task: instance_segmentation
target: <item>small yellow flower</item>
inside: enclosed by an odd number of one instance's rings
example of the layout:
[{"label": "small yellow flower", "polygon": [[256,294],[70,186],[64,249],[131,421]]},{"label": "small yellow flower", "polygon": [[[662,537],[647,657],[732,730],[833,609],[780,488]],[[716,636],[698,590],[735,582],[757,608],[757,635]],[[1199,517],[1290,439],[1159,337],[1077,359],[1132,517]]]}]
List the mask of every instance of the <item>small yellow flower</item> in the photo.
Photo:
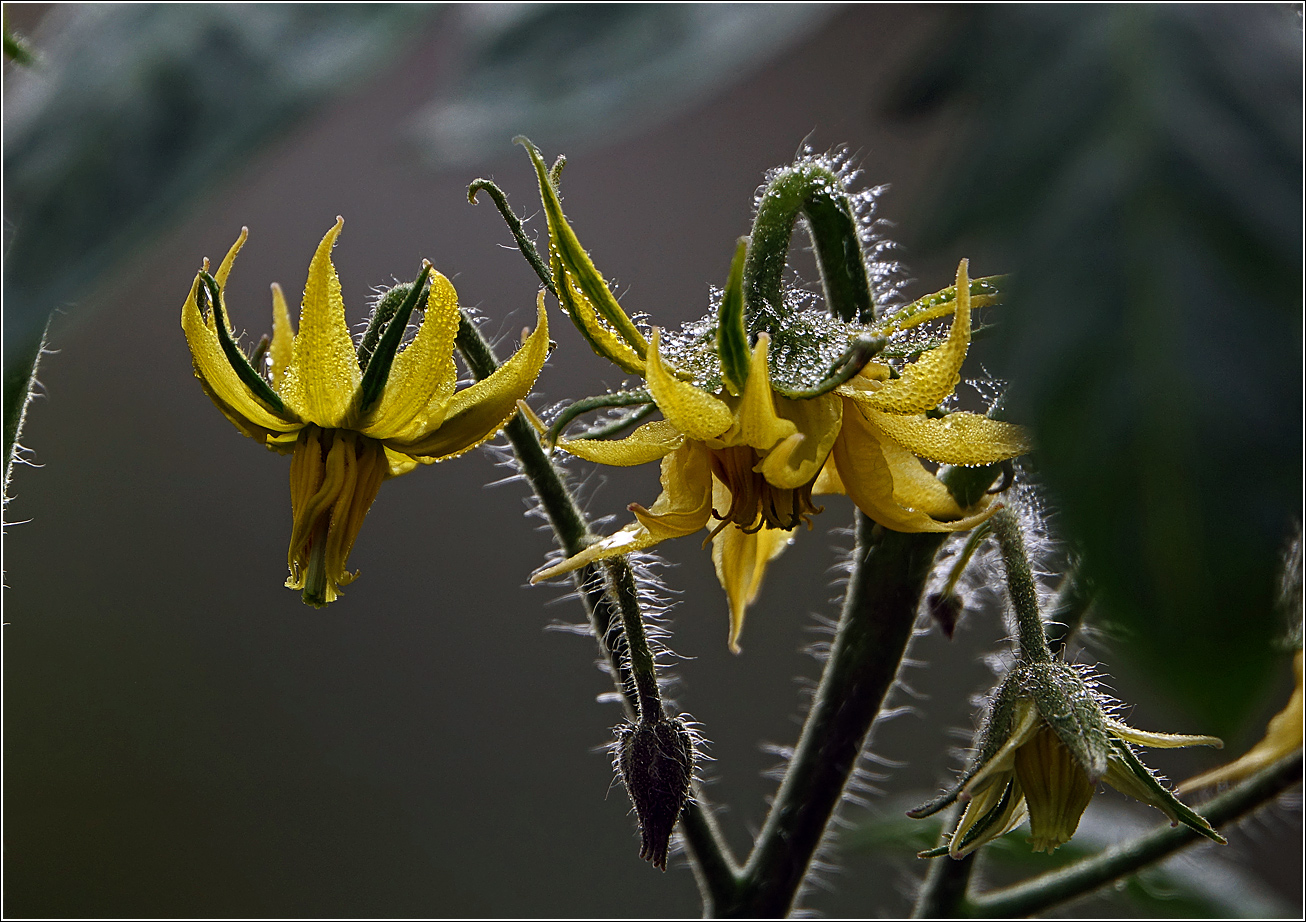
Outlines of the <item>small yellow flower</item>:
[{"label": "small yellow flower", "polygon": [[1303,651],[1297,650],[1294,659],[1296,683],[1287,706],[1270,720],[1264,736],[1251,750],[1235,761],[1189,779],[1177,787],[1180,792],[1192,791],[1222,783],[1236,783],[1303,748]]},{"label": "small yellow flower", "polygon": [[[1013,458],[1030,449],[1022,428],[968,412],[926,417],[953,392],[971,339],[971,285],[965,260],[958,268],[955,289],[921,300],[868,328],[868,335],[887,337],[951,313],[953,326],[943,342],[906,365],[896,379],[888,365],[862,360],[862,368],[836,388],[795,396],[774,388],[769,357],[772,335],[761,331],[749,345],[742,321],[743,246],[737,254],[719,317],[718,343],[724,372],[721,389],[709,392],[662,356],[662,332],[654,327],[647,338],[620,307],[568,224],[539,152],[527,144],[537,175],[549,227],[552,272],[563,307],[596,352],[643,379],[663,419],[646,424],[623,440],[558,440],[558,448],[602,465],[631,466],[661,459],[662,492],[650,508],[631,504],[637,520],[572,557],[534,573],[533,583],[568,572],[593,561],[637,551],[708,527],[716,573],[730,601],[730,648],[736,652],[747,606],[756,598],[768,563],[789,543],[793,529],[819,511],[813,495],[843,492],[876,523],[901,532],[950,532],[973,528],[999,508],[989,499],[965,510],[920,460],[976,466]],[[733,366],[725,360],[731,324],[739,326],[732,343],[739,356]]]},{"label": "small yellow flower", "polygon": [[[206,259],[182,308],[181,323],[193,356],[194,373],[215,405],[242,433],[281,453],[291,453],[292,534],[288,555],[288,587],[303,591],[304,602],[320,607],[334,600],[357,575],[346,570],[347,559],[363,520],[383,480],[464,452],[489,439],[516,412],[516,402],[528,394],[548,353],[547,321],[541,292],[537,327],[518,352],[490,377],[456,393],[457,370],[452,356],[460,319],[456,292],[449,280],[426,264],[412,292],[368,350],[359,354],[350,335],[331,250],[344,224],[340,218],[320,243],[311,262],[296,334],[280,287],[273,284],[273,330],[264,371],[256,370],[234,342],[221,292],[231,268],[248,235],[245,228],[212,277]],[[429,273],[430,287],[423,323],[406,347],[401,348],[404,331]]]},{"label": "small yellow flower", "polygon": [[1217,842],[1225,842],[1206,820],[1176,799],[1138,758],[1129,743],[1156,748],[1172,748],[1202,745],[1221,747],[1221,741],[1213,737],[1153,733],[1134,729],[1107,715],[1073,668],[1062,662],[1019,666],[998,691],[991,717],[981,737],[977,759],[953,790],[907,814],[916,818],[930,816],[958,799],[967,805],[948,846],[922,853],[922,858],[948,854],[958,859],[1029,820],[1032,850],[1050,852],[1071,839],[1100,779],[1133,798],[1162,810],[1175,826],[1181,822]]}]

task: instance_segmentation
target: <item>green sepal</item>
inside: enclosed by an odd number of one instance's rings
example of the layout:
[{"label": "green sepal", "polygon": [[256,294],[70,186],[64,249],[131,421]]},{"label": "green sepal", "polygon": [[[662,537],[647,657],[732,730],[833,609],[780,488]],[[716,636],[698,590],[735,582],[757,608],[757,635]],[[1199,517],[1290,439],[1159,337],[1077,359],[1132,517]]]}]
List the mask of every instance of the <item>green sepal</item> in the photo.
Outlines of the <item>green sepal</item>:
[{"label": "green sepal", "polygon": [[608,423],[597,425],[593,428],[579,433],[575,436],[576,440],[605,440],[620,434],[630,427],[653,415],[658,409],[655,403],[648,403],[627,414]]},{"label": "green sepal", "polygon": [[574,326],[597,355],[612,362],[629,374],[644,375],[644,368],[633,365],[622,356],[609,351],[595,336],[587,324],[582,320],[581,315],[573,299],[571,288],[566,283],[562,261],[556,250],[551,249],[551,263],[553,271],[559,282],[556,290],[559,303],[572,321]]},{"label": "green sepal", "polygon": [[[575,279],[577,286],[593,304],[598,312],[642,360],[646,356],[647,342],[617,301],[585,251],[567,221],[548,169],[538,149],[525,136],[517,136],[513,141],[526,149],[535,168],[548,225],[551,248],[559,257],[563,266]],[[554,267],[554,272],[558,294],[563,294],[567,286]]]},{"label": "green sepal", "polygon": [[593,410],[614,407],[653,405],[653,398],[645,388],[606,394],[579,400],[567,406],[561,411],[544,436],[545,443],[550,446],[554,445],[562,432],[576,417]]},{"label": "green sepal", "polygon": [[[1159,807],[1165,811],[1171,811],[1178,820],[1202,835],[1220,844],[1227,844],[1227,840],[1212,827],[1207,820],[1176,798],[1173,793],[1164,787],[1144,764],[1138,758],[1126,741],[1113,737],[1110,741],[1118,758],[1125,763],[1135,777],[1147,787],[1164,807]],[[1161,806],[1154,802],[1153,806]]]},{"label": "green sepal", "polygon": [[[232,337],[222,303],[220,285],[207,271],[203,269],[201,276],[214,314],[215,326],[222,349],[229,363],[241,381],[276,414],[285,417],[289,416],[284,403],[268,383],[255,369],[239,348]],[[202,315],[204,305],[199,300],[201,293],[197,291],[197,303]]]},{"label": "green sepal", "polygon": [[949,854],[949,845],[942,845],[930,849],[921,851],[917,853],[917,857],[923,859],[943,857]]},{"label": "green sepal", "polygon": [[725,386],[735,396],[742,394],[748,377],[751,363],[749,340],[744,321],[743,273],[748,247],[748,237],[741,237],[738,241],[718,314],[717,348]]},{"label": "green sepal", "polygon": [[395,356],[404,336],[410,318],[422,294],[432,268],[430,261],[425,261],[422,270],[393,316],[386,324],[373,353],[368,360],[355,400],[357,413],[363,414],[370,410],[382,393],[388,380]]},{"label": "green sepal", "polygon": [[802,400],[811,399],[825,394],[846,383],[854,377],[878,354],[884,349],[887,341],[884,337],[858,336],[840,358],[832,363],[824,378],[814,387],[806,389],[790,389],[773,383],[773,389],[780,395],[790,399]]},{"label": "green sepal", "polygon": [[414,283],[399,283],[384,292],[377,300],[367,327],[357,349],[359,369],[365,371],[376,349],[382,335],[401,306],[408,299]]},{"label": "green sepal", "polygon": [[1073,667],[1063,662],[1043,662],[1021,666],[1016,670],[1022,674],[1021,686],[1034,701],[1041,715],[1092,781],[1097,782],[1106,772],[1111,751],[1111,739],[1099,699]]}]

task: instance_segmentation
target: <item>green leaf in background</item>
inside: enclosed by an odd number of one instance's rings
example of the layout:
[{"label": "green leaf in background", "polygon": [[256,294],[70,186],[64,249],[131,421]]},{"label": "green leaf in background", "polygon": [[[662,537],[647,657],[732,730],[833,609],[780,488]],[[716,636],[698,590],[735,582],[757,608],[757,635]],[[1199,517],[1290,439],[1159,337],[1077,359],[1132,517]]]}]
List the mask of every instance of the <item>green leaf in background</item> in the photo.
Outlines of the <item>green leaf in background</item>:
[{"label": "green leaf in background", "polygon": [[[1161,918],[1290,918],[1294,911],[1251,871],[1239,863],[1233,851],[1216,848],[1189,848],[1095,893],[1067,903],[1054,912],[1058,916],[1089,917],[1095,909],[1114,906],[1121,915]],[[1026,841],[1029,831],[1027,824],[985,846],[982,855],[986,890],[1061,868],[1154,829],[1156,823],[1141,819],[1131,809],[1096,801],[1085,814],[1073,839],[1049,855],[1033,852]],[[908,819],[903,811],[910,805],[906,799],[885,804],[883,816],[865,821],[845,831],[839,838],[839,849],[846,853],[872,853],[890,858],[937,845],[944,825],[941,821]]]},{"label": "green leaf in background", "polygon": [[957,142],[923,246],[932,250],[963,238],[1013,275],[992,371],[1011,381],[1010,417],[1035,428],[1040,448],[1034,457],[1069,536],[1081,543],[1105,611],[1129,636],[1122,648],[1198,720],[1203,731],[1229,734],[1257,703],[1273,671],[1271,643],[1278,626],[1273,604],[1277,560],[1302,504],[1302,26],[1297,9],[1281,6],[970,7],[932,57],[936,64],[911,76],[890,107],[905,116],[953,101],[966,105],[970,129]]}]

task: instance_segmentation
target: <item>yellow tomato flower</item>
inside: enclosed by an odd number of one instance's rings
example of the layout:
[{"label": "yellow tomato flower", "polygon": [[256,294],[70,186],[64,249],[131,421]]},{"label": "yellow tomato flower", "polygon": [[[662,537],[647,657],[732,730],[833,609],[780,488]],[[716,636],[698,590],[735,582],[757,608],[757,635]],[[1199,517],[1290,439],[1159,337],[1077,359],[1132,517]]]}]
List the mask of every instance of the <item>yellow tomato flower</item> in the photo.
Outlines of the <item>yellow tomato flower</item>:
[{"label": "yellow tomato flower", "polygon": [[[693,533],[716,521],[709,535],[716,572],[730,602],[730,648],[736,652],[746,610],[757,594],[768,563],[786,546],[795,527],[820,511],[811,498],[821,493],[846,493],[867,516],[889,529],[904,532],[947,532],[971,529],[999,508],[988,498],[972,509],[963,509],[920,459],[959,465],[981,465],[1012,458],[1029,450],[1029,440],[1021,427],[965,412],[927,417],[955,388],[970,340],[971,288],[966,261],[961,261],[954,292],[933,297],[954,315],[947,339],[906,366],[895,379],[887,365],[869,361],[856,376],[831,391],[804,398],[787,397],[773,389],[768,358],[771,338],[765,331],[756,337],[743,386],[711,393],[685,380],[662,358],[657,328],[639,355],[631,341],[611,350],[625,369],[639,372],[664,419],[646,424],[623,440],[558,440],[557,447],[586,460],[612,465],[637,465],[662,458],[662,493],[650,508],[632,504],[637,521],[571,557],[534,574],[532,581],[547,579],[597,560],[648,548],[664,540]],[[572,316],[588,326],[591,343],[613,340],[612,332],[596,318],[613,310],[598,312],[562,258],[555,254]],[[878,329],[891,334],[942,315],[924,298],[895,323],[892,318]]]},{"label": "yellow tomato flower", "polygon": [[1203,818],[1178,800],[1157,779],[1130,748],[1130,743],[1156,748],[1176,748],[1196,745],[1223,746],[1215,737],[1166,734],[1136,730],[1108,716],[1073,667],[1061,662],[1018,666],[1000,688],[975,761],[954,789],[907,814],[916,818],[928,817],[957,800],[967,805],[948,846],[921,853],[922,858],[948,854],[958,859],[1029,820],[1032,850],[1050,852],[1071,839],[1099,780],[1142,802],[1162,810],[1175,826],[1180,822],[1218,842],[1225,842]]},{"label": "yellow tomato flower", "polygon": [[[548,353],[547,321],[541,291],[537,326],[517,353],[489,378],[456,392],[457,370],[452,356],[460,318],[456,291],[449,280],[426,264],[412,291],[368,350],[357,350],[351,337],[331,252],[344,223],[339,217],[312,257],[296,334],[280,287],[273,284],[273,331],[263,370],[255,369],[233,340],[222,292],[232,265],[248,234],[245,228],[212,277],[206,259],[182,308],[181,321],[192,355],[195,375],[216,406],[242,433],[281,453],[290,453],[293,525],[288,557],[288,587],[303,591],[304,601],[318,607],[333,601],[358,574],[346,571],[346,562],[363,520],[383,480],[472,449],[494,435],[516,411],[516,402],[529,392]],[[422,324],[409,343],[401,348],[405,329],[429,273],[430,288]]]},{"label": "yellow tomato flower", "polygon": [[1303,651],[1297,650],[1294,659],[1296,683],[1287,706],[1270,720],[1264,737],[1250,750],[1237,760],[1187,780],[1176,789],[1181,792],[1192,791],[1222,783],[1236,783],[1303,748]]}]

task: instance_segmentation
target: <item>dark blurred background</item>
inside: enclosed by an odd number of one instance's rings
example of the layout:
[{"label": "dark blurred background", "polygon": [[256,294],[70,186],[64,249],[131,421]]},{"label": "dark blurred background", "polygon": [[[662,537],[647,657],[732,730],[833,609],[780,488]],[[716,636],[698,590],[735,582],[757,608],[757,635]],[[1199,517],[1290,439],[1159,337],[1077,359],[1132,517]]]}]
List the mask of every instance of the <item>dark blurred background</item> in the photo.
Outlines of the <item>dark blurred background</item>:
[{"label": "dark blurred background", "polygon": [[[4,913],[17,916],[697,915],[697,892],[683,862],[662,876],[640,860],[627,799],[601,750],[618,715],[591,641],[546,628],[583,617],[558,587],[525,585],[552,543],[525,514],[527,491],[481,451],[385,484],[350,559],[362,577],[322,612],[282,587],[289,530],[288,462],[240,437],[201,392],[177,318],[201,256],[219,260],[244,224],[251,236],[227,288],[234,324],[256,336],[270,328],[269,282],[299,291],[314,247],[339,213],[347,222],[335,255],[350,321],[361,320],[374,287],[410,277],[428,257],[510,345],[532,319],[536,282],[494,210],[465,202],[471,179],[494,178],[524,215],[538,213],[532,170],[510,137],[525,132],[550,156],[566,152],[565,206],[575,229],[628,308],[670,327],[703,314],[710,284],[721,284],[763,173],[811,147],[849,146],[874,184],[918,296],[947,285],[963,255],[976,275],[1019,273],[1003,332],[975,345],[968,376],[987,370],[1013,381],[1013,417],[1033,423],[1046,450],[1035,462],[1065,513],[1052,521],[1092,563],[1104,595],[1082,659],[1099,663],[1138,727],[1224,734],[1234,756],[1254,741],[1291,686],[1272,589],[1277,555],[1301,506],[1301,36],[1299,7],[1022,10],[900,6],[5,6],[7,25],[28,38],[36,63],[5,66],[5,397],[51,310],[55,312],[23,443],[38,467],[16,469],[4,546]],[[725,598],[696,540],[665,544],[679,702],[712,740],[709,791],[739,853],[763,822],[776,746],[792,745],[816,662],[799,650],[816,639],[812,613],[832,617],[831,548],[849,545],[850,504],[836,500],[772,567],[736,658],[726,651]],[[950,776],[993,675],[979,659],[1005,637],[999,611],[970,612],[950,643],[922,623],[898,717],[875,728],[880,793],[844,815],[854,828],[802,905],[830,915],[901,915],[923,868],[896,817]],[[1300,801],[1262,812],[1219,849],[1199,847],[1123,893],[1066,912],[1289,916],[1300,902]],[[537,407],[620,383],[555,311],[556,352],[537,383]],[[657,496],[656,468],[581,472],[589,508],[608,515]],[[1162,817],[1107,794],[1088,811],[1082,839],[1095,842]],[[1173,779],[1217,763],[1217,754],[1176,750],[1148,760]]]}]

